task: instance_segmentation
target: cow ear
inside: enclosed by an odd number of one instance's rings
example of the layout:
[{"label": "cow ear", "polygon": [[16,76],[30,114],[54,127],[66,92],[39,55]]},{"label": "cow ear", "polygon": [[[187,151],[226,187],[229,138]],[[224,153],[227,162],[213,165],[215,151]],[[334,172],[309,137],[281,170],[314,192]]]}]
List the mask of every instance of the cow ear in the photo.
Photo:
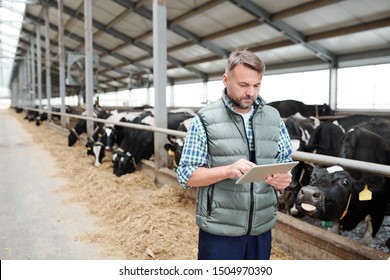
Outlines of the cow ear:
[{"label": "cow ear", "polygon": [[167,151],[171,150],[173,146],[172,145],[167,143],[167,144],[164,145],[164,149]]},{"label": "cow ear", "polygon": [[375,175],[368,175],[364,177],[360,180],[360,183],[363,185],[367,185],[379,187],[384,186],[385,182],[385,178],[383,176]]},{"label": "cow ear", "polygon": [[168,135],[168,137],[167,137],[170,143],[175,144],[176,142],[176,137],[172,136],[173,135]]}]

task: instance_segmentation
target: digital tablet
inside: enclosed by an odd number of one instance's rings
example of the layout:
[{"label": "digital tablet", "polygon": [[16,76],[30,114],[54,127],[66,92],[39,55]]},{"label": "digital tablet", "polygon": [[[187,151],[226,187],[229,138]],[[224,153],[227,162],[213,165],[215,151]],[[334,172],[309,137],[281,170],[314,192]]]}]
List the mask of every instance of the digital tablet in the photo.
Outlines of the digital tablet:
[{"label": "digital tablet", "polygon": [[285,173],[289,171],[299,163],[299,161],[295,161],[293,162],[283,163],[260,165],[253,166],[250,170],[239,178],[236,182],[236,184],[241,184],[253,182],[260,181],[264,180],[265,178],[274,174],[283,173]]}]

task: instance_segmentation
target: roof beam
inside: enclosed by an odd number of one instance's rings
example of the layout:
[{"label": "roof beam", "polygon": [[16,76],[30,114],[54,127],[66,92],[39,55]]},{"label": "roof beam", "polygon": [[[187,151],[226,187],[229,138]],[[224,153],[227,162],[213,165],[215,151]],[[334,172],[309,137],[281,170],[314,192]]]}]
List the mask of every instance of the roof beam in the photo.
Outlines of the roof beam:
[{"label": "roof beam", "polygon": [[342,28],[339,28],[319,33],[315,34],[309,35],[306,37],[308,42],[313,41],[340,36],[353,33],[366,31],[390,26],[390,17],[389,17],[382,19],[364,23],[351,26]]},{"label": "roof beam", "polygon": [[[103,31],[123,41],[133,45],[149,53],[149,54],[153,54],[153,48],[133,38],[132,38],[125,34],[116,30],[111,26],[107,26],[97,20],[93,20],[93,26],[98,29]],[[84,21],[84,17],[83,13],[78,12],[72,9],[67,6],[64,6],[64,12],[72,17],[77,17],[80,21]],[[133,10],[144,9],[143,7],[140,7],[138,3],[133,2],[129,3],[125,0],[124,3],[118,3],[124,5],[127,9]],[[180,67],[185,67],[183,62],[168,56],[168,60],[172,63],[176,64]],[[190,71],[194,72],[198,75],[202,77],[206,76],[206,74],[194,68],[186,68]],[[53,0],[49,0],[49,5],[54,8],[57,8],[57,3]],[[151,11],[145,9],[144,13],[141,14],[143,15],[147,14],[151,19],[152,17]],[[152,72],[154,70],[142,65],[138,65],[132,61],[132,63],[130,63],[142,68],[148,68]]]},{"label": "roof beam", "polygon": [[285,23],[280,20],[273,20],[271,14],[269,13],[261,7],[251,1],[247,0],[230,0],[230,2],[234,4],[238,7],[250,14],[254,16],[269,26],[278,31],[295,43],[303,46],[314,53],[318,57],[323,60],[327,62],[332,63],[336,60],[336,56],[332,53],[316,44],[310,43],[307,42],[305,36],[294,29]]},{"label": "roof beam", "polygon": [[[200,37],[193,33],[176,24],[176,23],[172,24],[169,20],[167,23],[167,28],[180,35],[204,47],[217,54],[223,58],[227,58],[228,52],[221,48],[210,42],[204,42],[200,41]],[[144,7],[134,7],[135,3],[123,0],[112,0],[115,2],[129,9],[133,9],[135,12],[151,21],[153,20],[152,16],[152,12]]]},{"label": "roof beam", "polygon": [[289,8],[271,15],[271,20],[275,21],[283,19],[287,17],[293,16],[306,12],[319,8],[333,4],[344,1],[346,0],[317,0],[315,1],[308,2],[300,5]]},{"label": "roof beam", "polygon": [[[106,29],[105,25],[95,20],[92,21],[94,27],[122,40],[122,41],[134,43],[133,39],[122,33],[111,28]],[[113,53],[112,54],[110,50],[98,45],[94,42],[94,49],[97,49],[103,52],[115,57],[120,60],[127,61],[130,65],[135,63],[130,59],[121,55]],[[64,5],[64,13],[68,14],[70,17],[74,17],[83,22],[84,20],[84,14],[78,10],[74,10],[69,7]],[[57,1],[53,0],[47,0],[50,7],[57,9]],[[142,46],[136,45],[146,51],[152,51],[152,48],[146,45],[142,44]],[[71,36],[75,36],[77,39],[74,40],[84,43],[84,38],[74,34]],[[65,30],[66,35],[72,38],[74,38],[67,34],[72,34],[70,31]],[[139,67],[148,68],[143,65],[137,65]],[[58,30],[57,26],[55,26],[54,30]]]},{"label": "roof beam", "polygon": [[[108,49],[102,46],[95,43],[93,45],[95,49],[99,50],[101,52],[112,56],[118,59],[118,60],[125,61],[130,64],[133,64],[134,62],[128,58],[119,54],[115,53],[113,53]],[[64,35],[76,41],[80,42],[84,42],[84,38],[75,34],[70,32],[70,31],[64,30]],[[39,24],[43,24],[43,20],[35,17],[35,16],[28,13],[24,16],[32,20],[36,23]],[[55,31],[58,32],[58,27],[50,22],[50,28]]]},{"label": "roof beam", "polygon": [[[99,61],[99,65],[111,69],[109,70],[113,70],[123,75],[128,75],[128,73],[127,72],[120,69],[113,68],[112,66],[108,64],[101,61]],[[22,33],[24,33],[32,37],[33,37],[36,35],[32,32],[34,31],[27,30],[26,28],[22,28]],[[58,41],[56,41],[50,40],[50,44],[53,46],[58,46]],[[20,43],[26,44],[28,45],[29,43],[20,38]],[[71,51],[75,51],[65,46],[66,51],[68,52]],[[105,76],[110,79],[114,79],[114,78],[106,74]],[[57,53],[52,52],[53,54],[53,56],[57,56]],[[44,37],[41,36],[41,40],[44,40]],[[99,75],[102,74],[104,74],[99,71]],[[42,48],[43,49],[44,49],[43,45]],[[26,16],[28,15],[27,13]]]}]

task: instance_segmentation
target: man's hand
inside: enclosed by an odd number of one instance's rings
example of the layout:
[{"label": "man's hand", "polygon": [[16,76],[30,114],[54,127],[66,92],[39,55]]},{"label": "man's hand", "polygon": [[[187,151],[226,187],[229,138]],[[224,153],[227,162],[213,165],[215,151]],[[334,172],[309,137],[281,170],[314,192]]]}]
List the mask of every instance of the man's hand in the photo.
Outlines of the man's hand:
[{"label": "man's hand", "polygon": [[282,190],[288,187],[292,180],[292,176],[290,172],[286,173],[283,173],[275,174],[266,178],[265,181],[265,182],[273,187],[278,190]]},{"label": "man's hand", "polygon": [[240,177],[251,169],[251,167],[257,165],[245,159],[239,159],[239,160],[227,166],[226,171],[226,176],[227,178],[234,179]]}]

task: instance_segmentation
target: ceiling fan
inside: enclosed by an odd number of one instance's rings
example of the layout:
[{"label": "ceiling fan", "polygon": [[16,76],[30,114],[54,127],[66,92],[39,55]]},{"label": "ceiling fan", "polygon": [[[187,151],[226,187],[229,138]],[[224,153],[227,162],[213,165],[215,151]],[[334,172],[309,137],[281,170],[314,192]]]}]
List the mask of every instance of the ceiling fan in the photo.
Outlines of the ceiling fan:
[{"label": "ceiling fan", "polygon": [[135,88],[139,88],[148,87],[150,83],[149,76],[150,78],[150,74],[148,70],[144,69],[137,69],[130,71],[130,75],[129,88],[130,90]]},{"label": "ceiling fan", "polygon": [[[67,73],[66,84],[69,86],[85,86],[85,53],[79,53],[69,52],[67,58]],[[99,63],[98,56],[94,56],[93,61],[93,68],[94,84],[97,84],[98,76],[98,69]]]}]

